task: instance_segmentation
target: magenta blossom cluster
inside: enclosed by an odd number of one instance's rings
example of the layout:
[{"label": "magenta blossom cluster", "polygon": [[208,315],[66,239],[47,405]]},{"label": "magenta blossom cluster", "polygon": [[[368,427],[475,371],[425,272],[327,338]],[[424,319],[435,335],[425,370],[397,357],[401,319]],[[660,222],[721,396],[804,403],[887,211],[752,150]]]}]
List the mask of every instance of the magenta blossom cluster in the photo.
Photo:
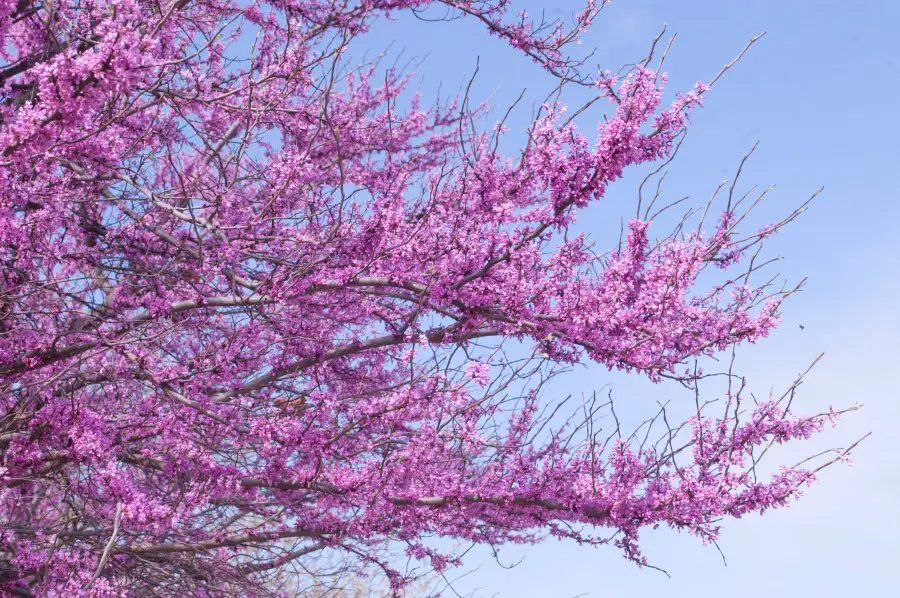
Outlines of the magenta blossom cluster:
[{"label": "magenta blossom cluster", "polygon": [[[785,292],[752,283],[752,249],[782,224],[745,236],[731,204],[711,230],[687,227],[659,236],[647,216],[632,220],[613,250],[598,254],[589,236],[569,234],[579,210],[599,200],[628,167],[668,159],[707,85],[663,102],[664,75],[647,62],[619,75],[584,75],[566,53],[605,3],[589,0],[571,27],[532,21],[502,0],[0,0],[0,591],[13,596],[297,595],[306,560],[336,554],[349,569],[381,568],[396,591],[411,579],[383,555],[386,546],[402,545],[410,557],[438,570],[457,564],[456,556],[429,543],[434,536],[479,543],[536,542],[549,535],[618,546],[628,558],[645,565],[638,542],[641,529],[666,525],[714,541],[721,519],[786,505],[815,474],[797,466],[764,477],[756,465],[770,445],[809,437],[837,415],[795,416],[786,397],[743,409],[740,391],[729,392],[718,416],[698,402],[695,416],[652,437],[599,432],[599,401],[567,418],[548,406],[542,387],[562,367],[584,362],[695,386],[700,375],[686,368],[697,359],[764,337],[775,327]],[[378,64],[352,62],[353,41],[377,19],[408,10],[475,19],[565,83],[593,89],[606,113],[589,141],[560,102],[544,105],[515,157],[497,151],[504,126],[481,132],[467,98],[428,106],[404,93],[410,76]],[[712,264],[724,278],[712,288],[697,282]]]}]

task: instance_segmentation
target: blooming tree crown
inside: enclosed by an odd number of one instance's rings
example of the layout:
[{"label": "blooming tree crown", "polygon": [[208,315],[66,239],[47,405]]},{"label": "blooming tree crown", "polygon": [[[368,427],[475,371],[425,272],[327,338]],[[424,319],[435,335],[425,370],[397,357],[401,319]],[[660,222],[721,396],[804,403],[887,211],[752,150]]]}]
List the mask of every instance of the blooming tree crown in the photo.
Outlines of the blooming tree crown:
[{"label": "blooming tree crown", "polygon": [[[507,0],[0,1],[0,494],[0,588],[14,595],[276,594],[292,564],[326,550],[384,570],[395,589],[408,581],[382,554],[391,541],[438,570],[457,561],[427,543],[433,535],[481,543],[534,542],[549,534],[594,544],[613,543],[640,564],[639,530],[664,524],[714,541],[720,519],[785,505],[814,474],[814,468],[785,468],[768,477],[757,476],[756,463],[770,444],[809,436],[835,415],[795,416],[789,408],[793,392],[744,409],[738,388],[728,391],[715,415],[699,400],[695,417],[666,428],[659,442],[599,431],[598,414],[612,406],[596,400],[570,419],[554,417],[538,390],[561,367],[587,361],[657,379],[674,377],[691,387],[700,375],[684,367],[695,359],[767,336],[787,291],[753,283],[755,248],[789,219],[748,235],[739,233],[742,216],[730,201],[715,224],[653,237],[650,210],[628,223],[624,240],[599,255],[588,236],[567,234],[579,210],[600,199],[628,167],[669,158],[708,85],[662,102],[665,77],[647,61],[618,75],[585,73],[564,51],[595,18],[602,4],[590,0],[571,29],[510,13]],[[505,128],[479,132],[466,98],[430,106],[400,100],[410,76],[376,64],[353,68],[346,48],[377,18],[431,7],[472,18],[567,84],[591,87],[610,110],[590,139],[558,103],[547,104],[531,125],[520,154],[508,157],[497,149]],[[697,280],[710,265],[723,269],[725,282],[709,289]]]}]

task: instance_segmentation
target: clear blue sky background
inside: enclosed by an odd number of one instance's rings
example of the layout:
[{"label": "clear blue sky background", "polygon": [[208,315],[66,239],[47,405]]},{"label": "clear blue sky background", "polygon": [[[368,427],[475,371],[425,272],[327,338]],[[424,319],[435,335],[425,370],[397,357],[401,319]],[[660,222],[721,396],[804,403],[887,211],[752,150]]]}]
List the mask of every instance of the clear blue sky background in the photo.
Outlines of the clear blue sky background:
[{"label": "clear blue sky background", "polygon": [[[667,62],[672,90],[688,90],[695,80],[707,80],[755,34],[767,29],[768,35],[720,83],[694,118],[688,139],[667,180],[666,195],[672,199],[689,193],[700,203],[723,178],[731,177],[742,155],[759,139],[761,144],[743,179],[747,184],[778,185],[760,215],[762,222],[774,220],[822,186],[826,189],[807,214],[770,244],[768,254],[787,256],[776,268],[790,280],[811,276],[805,291],[786,304],[784,325],[771,338],[742,352],[741,368],[758,393],[783,387],[821,351],[826,357],[802,388],[800,407],[809,412],[862,402],[865,406],[819,442],[794,448],[784,461],[822,445],[843,446],[870,430],[874,434],[855,452],[854,467],[835,466],[792,508],[727,523],[720,543],[729,563],[725,566],[716,550],[667,530],[646,534],[644,548],[652,563],[666,569],[673,578],[628,564],[611,548],[594,549],[551,540],[534,547],[503,546],[499,558],[506,564],[524,560],[510,571],[496,564],[487,550],[474,550],[466,560],[468,574],[454,583],[456,592],[478,596],[631,598],[652,595],[737,598],[754,596],[900,597],[900,385],[897,381],[900,283],[898,218],[900,57],[897,46],[900,3],[885,1],[711,1],[615,0],[585,39],[584,46],[599,49],[594,62],[612,70],[643,57],[663,23],[679,36]],[[471,21],[429,24],[405,17],[379,24],[361,43],[367,48],[382,48],[394,41],[391,53],[425,60],[416,69],[427,98],[442,82],[444,91],[456,89],[472,72],[479,56],[482,67],[472,95],[503,107],[526,86],[529,100],[541,99],[554,83],[534,65]],[[673,387],[651,385],[592,366],[569,375],[556,390],[562,394],[586,392],[611,384],[620,404],[625,402],[633,414],[650,413],[657,399],[690,400]],[[619,218],[633,212],[637,178],[632,176],[614,185],[604,203],[586,211],[578,226],[611,245],[618,236]],[[535,15],[543,7],[551,17],[569,15],[578,2],[515,2]],[[522,125],[530,112],[530,102],[513,123]],[[581,119],[589,135],[594,124]]]}]

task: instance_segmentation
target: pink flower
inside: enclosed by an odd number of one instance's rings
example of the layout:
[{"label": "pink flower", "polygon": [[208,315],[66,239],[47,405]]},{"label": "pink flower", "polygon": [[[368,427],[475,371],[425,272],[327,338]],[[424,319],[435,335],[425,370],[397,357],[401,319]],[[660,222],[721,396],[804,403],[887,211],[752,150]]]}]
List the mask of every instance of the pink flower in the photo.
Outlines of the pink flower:
[{"label": "pink flower", "polygon": [[472,380],[481,387],[486,387],[489,383],[490,365],[481,361],[470,360],[466,365],[465,371],[468,378]]}]

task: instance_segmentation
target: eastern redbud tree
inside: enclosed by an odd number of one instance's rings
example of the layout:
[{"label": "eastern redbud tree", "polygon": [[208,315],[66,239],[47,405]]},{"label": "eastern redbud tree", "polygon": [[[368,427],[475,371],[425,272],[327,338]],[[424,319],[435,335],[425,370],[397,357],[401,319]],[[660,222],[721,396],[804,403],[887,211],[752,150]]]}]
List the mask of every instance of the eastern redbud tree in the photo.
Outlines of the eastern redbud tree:
[{"label": "eastern redbud tree", "polygon": [[[761,275],[760,244],[800,212],[759,230],[746,230],[746,202],[725,188],[673,229],[654,230],[655,197],[621,211],[633,217],[605,248],[572,230],[578,211],[599,200],[629,166],[670,160],[684,134],[687,118],[719,76],[663,101],[662,42],[642,61],[617,73],[592,71],[566,51],[598,15],[603,2],[590,0],[571,25],[533,21],[501,0],[0,0],[0,588],[8,595],[276,595],[302,592],[311,559],[336,554],[346,571],[381,570],[396,593],[415,576],[396,569],[386,547],[399,547],[424,569],[441,570],[460,562],[447,545],[533,543],[550,536],[615,547],[639,565],[648,565],[638,546],[642,529],[667,526],[715,543],[721,520],[787,505],[821,468],[847,454],[837,450],[795,467],[756,467],[771,446],[811,436],[840,412],[799,415],[791,410],[795,389],[750,402],[739,379],[716,395],[701,398],[698,360],[762,338],[777,324],[781,302],[796,289]],[[474,20],[566,86],[593,90],[590,103],[567,111],[558,100],[544,103],[513,156],[500,150],[510,136],[502,118],[488,128],[466,92],[426,106],[413,92],[410,73],[352,59],[352,43],[376,21],[402,11]],[[618,426],[614,404],[589,393],[574,409],[541,390],[560,371],[586,361],[658,381],[670,377],[697,391],[691,417],[673,423],[662,410],[635,434]],[[593,115],[597,131],[582,134],[573,121]]]}]

